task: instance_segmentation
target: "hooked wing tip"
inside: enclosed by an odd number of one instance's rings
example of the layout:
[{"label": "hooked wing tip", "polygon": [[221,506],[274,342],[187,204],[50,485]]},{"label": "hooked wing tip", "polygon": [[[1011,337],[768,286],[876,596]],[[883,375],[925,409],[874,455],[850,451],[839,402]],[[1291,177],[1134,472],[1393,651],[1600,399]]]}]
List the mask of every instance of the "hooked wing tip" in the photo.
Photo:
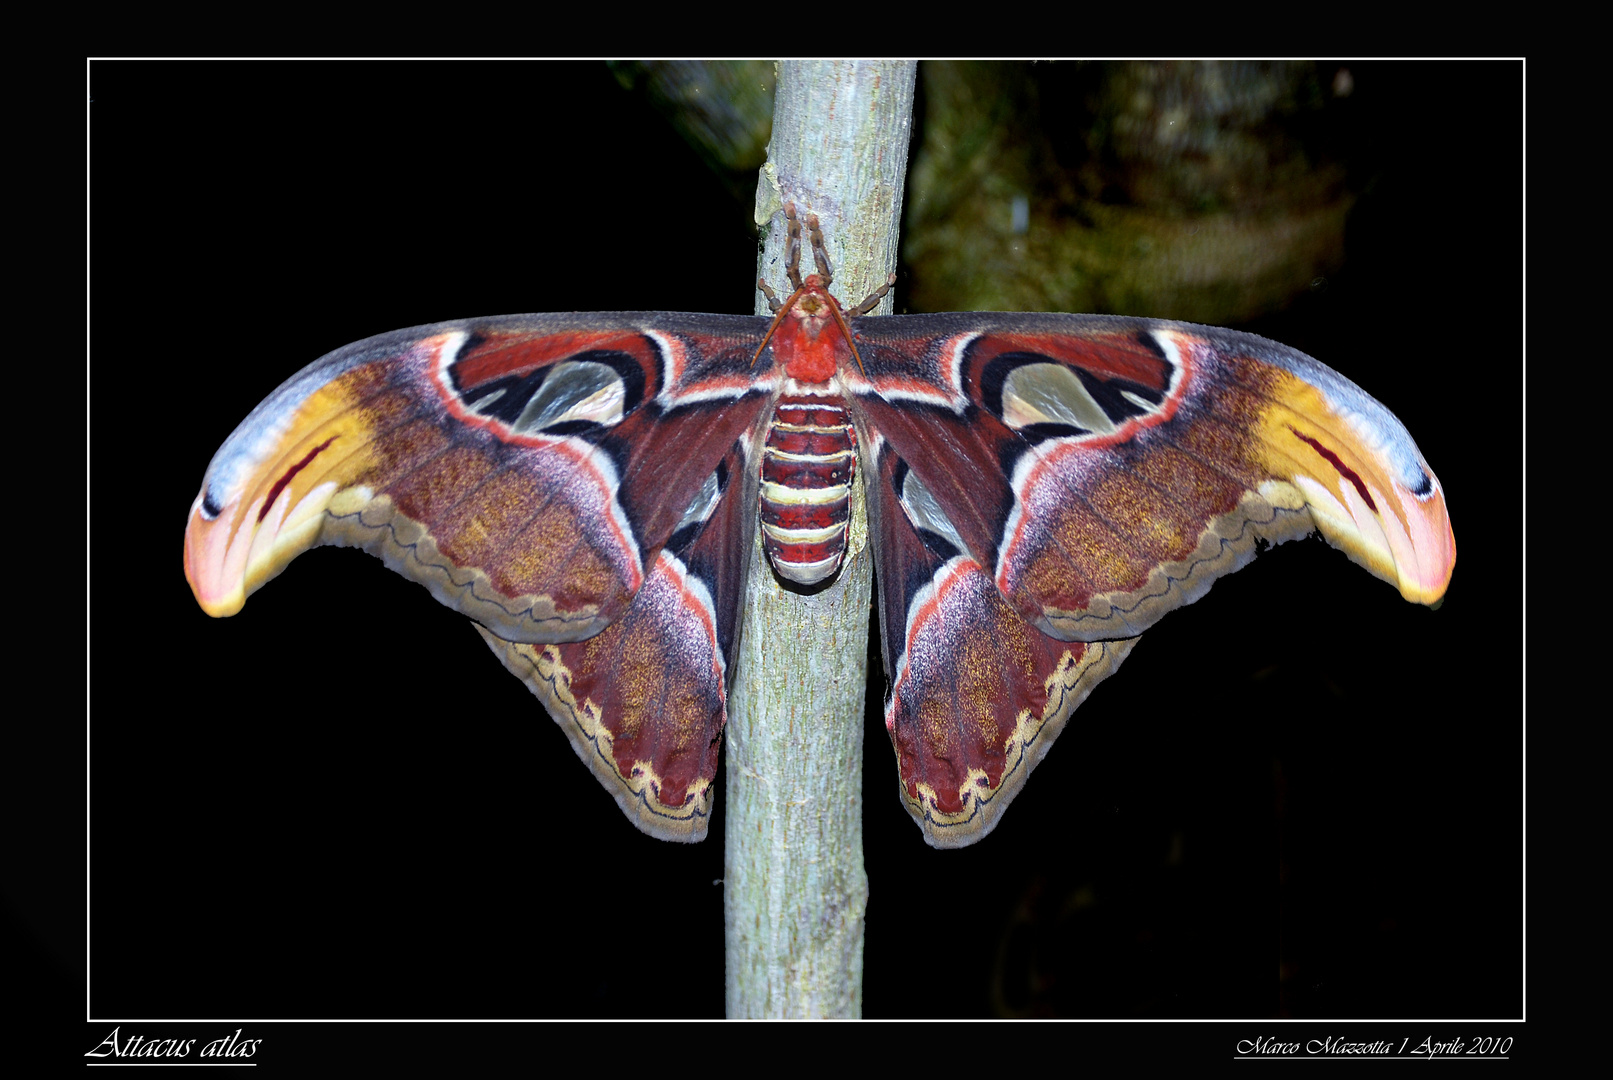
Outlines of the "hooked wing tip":
[{"label": "hooked wing tip", "polygon": [[208,615],[218,618],[234,615],[245,605],[244,571],[246,544],[231,544],[229,525],[235,516],[228,510],[210,519],[202,511],[202,497],[198,496],[190,515],[184,539],[184,568],[186,578],[199,605]]},{"label": "hooked wing tip", "polygon": [[[1395,585],[1406,601],[1433,606],[1444,596],[1453,572],[1455,557],[1454,539],[1442,493],[1436,488],[1430,495],[1420,498],[1396,484],[1365,484],[1363,499],[1347,484],[1330,489],[1311,476],[1296,475],[1293,481],[1307,504],[1313,520],[1325,539],[1371,573]],[[1391,493],[1386,499],[1383,488],[1388,487]]]},{"label": "hooked wing tip", "polygon": [[[319,484],[293,507],[291,488],[269,491],[241,510],[241,498],[230,500],[215,514],[203,504],[203,495],[193,505],[185,536],[185,573],[198,603],[211,617],[226,617],[238,613],[249,595],[279,573],[291,559],[317,541],[325,507],[331,502],[335,484]],[[274,503],[266,505],[269,494],[274,496]]]},{"label": "hooked wing tip", "polygon": [[1436,490],[1432,499],[1408,508],[1408,516],[1412,524],[1414,558],[1400,564],[1399,584],[1403,597],[1409,601],[1435,607],[1442,601],[1452,576],[1456,557],[1454,538],[1442,492]]}]

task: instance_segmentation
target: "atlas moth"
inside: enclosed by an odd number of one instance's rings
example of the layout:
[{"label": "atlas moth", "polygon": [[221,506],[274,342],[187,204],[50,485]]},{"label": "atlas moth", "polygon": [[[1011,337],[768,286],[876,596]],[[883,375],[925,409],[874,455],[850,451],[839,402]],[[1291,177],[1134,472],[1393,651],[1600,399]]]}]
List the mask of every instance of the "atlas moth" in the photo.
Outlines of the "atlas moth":
[{"label": "atlas moth", "polygon": [[185,573],[204,611],[228,616],[299,553],[322,544],[362,547],[469,617],[507,668],[526,682],[630,820],[655,837],[694,842],[707,832],[754,529],[780,579],[797,588],[817,587],[840,569],[852,498],[866,499],[888,688],[884,709],[904,803],[932,846],[961,847],[988,834],[1077,707],[1155,622],[1270,545],[1316,532],[1414,603],[1438,603],[1453,572],[1455,549],[1441,486],[1401,422],[1355,384],[1312,358],[1261,337],[1190,324],[1108,316],[987,312],[877,317],[868,314],[895,279],[849,310],[828,291],[833,278],[817,216],[804,219],[818,273],[800,277],[801,222],[787,205],[789,296],[782,300],[761,280],[773,317],[650,312],[521,315],[440,323],[383,334],[333,351],[292,376],[252,412],[215,454],[188,518]]}]

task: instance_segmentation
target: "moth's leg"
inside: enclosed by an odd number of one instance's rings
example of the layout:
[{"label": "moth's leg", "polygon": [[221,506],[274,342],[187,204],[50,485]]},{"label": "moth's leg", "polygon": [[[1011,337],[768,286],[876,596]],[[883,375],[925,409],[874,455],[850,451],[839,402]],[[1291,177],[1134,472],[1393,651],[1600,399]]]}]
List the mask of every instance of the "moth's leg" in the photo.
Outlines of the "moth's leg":
[{"label": "moth's leg", "polygon": [[796,215],[794,202],[786,202],[784,208],[788,231],[787,254],[787,275],[794,289],[799,290],[803,285],[799,270],[801,247],[801,227]]},{"label": "moth's leg", "polygon": [[[818,217],[814,214],[808,214],[807,223],[810,234],[810,240],[816,267],[823,286],[827,288],[833,281],[833,272],[826,250]],[[799,238],[799,229],[797,225],[796,237]]]},{"label": "moth's leg", "polygon": [[889,291],[897,280],[897,275],[893,272],[888,275],[887,281],[856,306],[848,310],[848,316],[860,316],[869,313]]},{"label": "moth's leg", "polygon": [[776,294],[766,282],[765,279],[759,278],[757,284],[766,297],[770,310],[777,315],[783,305]]}]

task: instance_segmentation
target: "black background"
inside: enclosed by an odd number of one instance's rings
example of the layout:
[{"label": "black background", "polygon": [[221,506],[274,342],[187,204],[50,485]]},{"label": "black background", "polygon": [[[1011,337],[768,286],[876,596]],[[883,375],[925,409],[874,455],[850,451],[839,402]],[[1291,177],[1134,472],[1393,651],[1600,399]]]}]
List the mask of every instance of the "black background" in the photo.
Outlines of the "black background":
[{"label": "black background", "polygon": [[[386,330],[464,316],[567,310],[752,311],[756,239],[748,217],[658,116],[597,65],[98,63],[91,70],[91,1015],[100,1018],[721,1017],[723,1010],[721,801],[710,839],[693,847],[647,839],[622,816],[524,686],[505,673],[464,619],[354,550],[312,551],[228,621],[202,615],[181,573],[181,533],[210,456],[238,422],[286,376],[333,348]],[[1278,548],[1154,630],[1076,716],[993,836],[963,852],[930,851],[898,801],[893,755],[875,710],[866,731],[867,1016],[1512,1017],[1522,1013],[1522,77],[1519,65],[1354,64],[1359,190],[1344,270],[1297,310],[1254,327],[1332,364],[1399,414],[1445,485],[1461,557],[1443,608],[1417,609],[1316,540]],[[30,915],[57,932],[75,916],[69,907]]]}]

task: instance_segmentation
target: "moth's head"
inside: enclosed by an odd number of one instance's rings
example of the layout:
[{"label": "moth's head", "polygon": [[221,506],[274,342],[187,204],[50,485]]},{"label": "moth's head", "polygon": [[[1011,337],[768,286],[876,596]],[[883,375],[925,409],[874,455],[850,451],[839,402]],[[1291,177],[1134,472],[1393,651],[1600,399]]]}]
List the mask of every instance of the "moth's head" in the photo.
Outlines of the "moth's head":
[{"label": "moth's head", "polygon": [[815,340],[824,327],[834,322],[833,309],[835,302],[830,295],[820,275],[814,274],[807,276],[790,309],[790,316],[800,324],[804,332]]}]

